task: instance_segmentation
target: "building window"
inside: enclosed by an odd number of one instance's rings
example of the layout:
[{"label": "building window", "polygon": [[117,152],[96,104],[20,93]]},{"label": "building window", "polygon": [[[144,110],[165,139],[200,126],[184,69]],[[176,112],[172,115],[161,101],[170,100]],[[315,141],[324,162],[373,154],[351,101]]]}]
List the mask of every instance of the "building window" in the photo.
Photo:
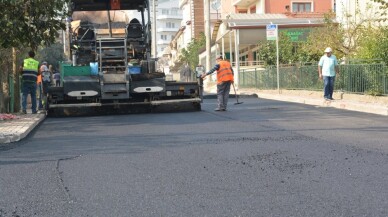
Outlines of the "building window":
[{"label": "building window", "polygon": [[163,40],[167,40],[167,35],[161,35],[161,39]]},{"label": "building window", "polygon": [[162,9],[162,15],[169,15],[169,10],[167,9]]},{"label": "building window", "polygon": [[172,8],[171,11],[171,15],[178,15],[179,11],[179,8]]},{"label": "building window", "polygon": [[256,6],[254,6],[250,8],[250,12],[251,14],[255,14],[256,12]]},{"label": "building window", "polygon": [[237,9],[237,13],[243,14],[247,14],[248,10],[246,9]]},{"label": "building window", "polygon": [[175,23],[169,22],[167,22],[166,25],[167,28],[175,28]]},{"label": "building window", "polygon": [[296,2],[292,3],[292,12],[312,12],[312,6],[311,2]]}]

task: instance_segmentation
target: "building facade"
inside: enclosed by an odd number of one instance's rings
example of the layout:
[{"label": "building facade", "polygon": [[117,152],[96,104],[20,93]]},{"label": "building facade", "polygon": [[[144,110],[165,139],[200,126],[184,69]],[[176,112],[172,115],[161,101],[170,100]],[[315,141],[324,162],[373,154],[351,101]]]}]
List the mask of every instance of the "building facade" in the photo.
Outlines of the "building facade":
[{"label": "building facade", "polygon": [[183,17],[182,12],[179,8],[179,0],[158,0],[157,6],[156,17],[156,46],[157,52],[156,57],[162,57],[165,49],[169,46],[170,43],[173,39],[177,31],[180,29],[181,25],[182,17]]},{"label": "building facade", "polygon": [[[336,12],[339,8],[339,1],[353,1],[351,0],[250,0],[210,0],[211,6],[211,40],[213,45],[211,49],[211,58],[210,62],[214,64],[216,55],[222,54],[230,61],[237,71],[242,67],[256,66],[261,63],[257,54],[257,42],[261,40],[266,40],[266,26],[269,24],[277,24],[279,30],[306,29],[323,25],[323,18],[325,14]],[[179,7],[183,14],[183,18],[180,27],[171,43],[168,54],[170,58],[170,65],[173,65],[179,58],[180,50],[185,47],[193,38],[197,37],[199,32],[205,32],[204,10],[203,1],[187,0],[179,0]],[[201,65],[205,65],[207,56],[205,51],[199,55]]]},{"label": "building facade", "polygon": [[[201,34],[204,34],[205,30],[204,2],[203,0],[200,1],[196,0],[179,0],[179,7],[183,14],[183,18],[182,20],[180,29],[176,33],[174,39],[171,41],[169,51],[165,54],[169,56],[171,66],[175,66],[178,61],[181,54],[182,49],[187,48],[188,44],[194,39],[200,37]],[[221,0],[217,1],[213,1],[210,8],[210,19],[211,29],[213,29],[218,20],[220,20],[222,16],[221,10]]]}]

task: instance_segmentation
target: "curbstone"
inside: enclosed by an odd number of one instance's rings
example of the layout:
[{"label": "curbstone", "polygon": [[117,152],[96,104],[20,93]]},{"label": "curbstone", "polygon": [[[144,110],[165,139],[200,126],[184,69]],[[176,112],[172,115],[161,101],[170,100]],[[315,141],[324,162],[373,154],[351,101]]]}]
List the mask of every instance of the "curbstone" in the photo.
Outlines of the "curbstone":
[{"label": "curbstone", "polygon": [[6,127],[9,128],[13,128],[11,132],[6,134],[4,133],[0,134],[0,144],[6,144],[19,141],[23,139],[37,126],[45,119],[46,115],[43,113],[36,115],[36,117],[28,117],[32,120],[24,121],[29,118],[23,118],[6,122],[10,125]]}]

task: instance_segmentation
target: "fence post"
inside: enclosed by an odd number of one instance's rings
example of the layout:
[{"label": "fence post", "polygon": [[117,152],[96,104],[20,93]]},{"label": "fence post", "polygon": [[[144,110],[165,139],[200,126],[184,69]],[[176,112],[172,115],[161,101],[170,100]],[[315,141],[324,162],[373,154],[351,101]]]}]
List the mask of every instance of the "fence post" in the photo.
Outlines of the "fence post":
[{"label": "fence post", "polygon": [[386,74],[387,76],[387,68],[384,64],[383,66],[382,69],[383,67],[382,73],[383,71],[383,94],[387,94],[387,88],[386,84],[387,85],[386,83],[387,79]]},{"label": "fence post", "polygon": [[13,75],[11,73],[8,78],[9,80],[8,79],[9,87],[9,92],[10,98],[9,107],[10,113],[14,113],[14,104],[15,100],[14,93],[15,92],[14,89]]}]

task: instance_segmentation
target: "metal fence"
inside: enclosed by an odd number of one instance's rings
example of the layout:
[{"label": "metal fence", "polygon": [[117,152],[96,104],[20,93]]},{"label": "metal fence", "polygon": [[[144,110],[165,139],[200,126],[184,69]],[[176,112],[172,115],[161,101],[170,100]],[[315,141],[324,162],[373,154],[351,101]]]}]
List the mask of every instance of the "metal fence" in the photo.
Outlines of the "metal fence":
[{"label": "metal fence", "polygon": [[[388,95],[388,67],[384,64],[347,64],[345,65],[340,65],[340,75],[336,77],[335,90],[340,90],[353,93],[375,95]],[[318,72],[317,63],[312,64],[296,64],[289,66],[279,68],[279,85],[281,89],[292,89],[315,90],[322,90],[323,86],[323,81],[319,79]],[[239,77],[239,86],[243,88],[272,89],[277,89],[277,70],[275,66],[271,66],[264,68],[245,69],[240,70]]]}]

